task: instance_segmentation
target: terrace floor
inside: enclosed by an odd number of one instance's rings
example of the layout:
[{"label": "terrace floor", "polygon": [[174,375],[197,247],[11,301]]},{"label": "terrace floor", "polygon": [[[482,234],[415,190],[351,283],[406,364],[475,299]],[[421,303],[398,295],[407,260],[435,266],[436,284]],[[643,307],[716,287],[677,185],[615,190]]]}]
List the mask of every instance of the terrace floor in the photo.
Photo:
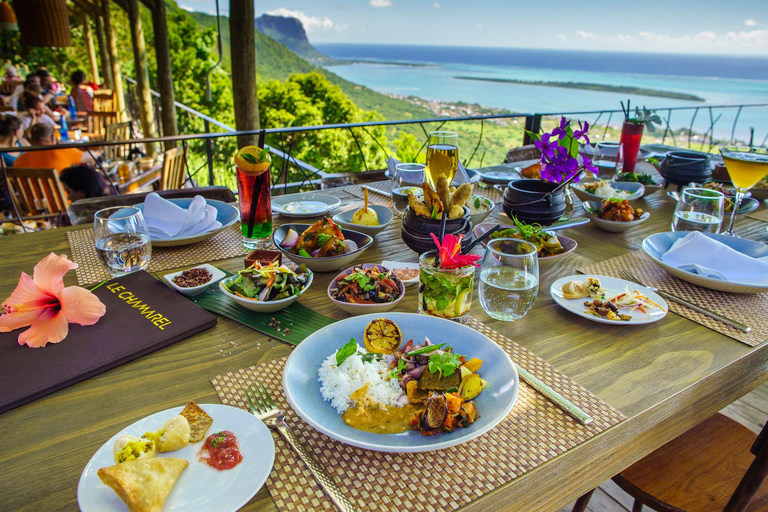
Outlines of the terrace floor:
[{"label": "terrace floor", "polygon": [[[722,410],[721,413],[739,422],[754,431],[758,433],[768,418],[768,382]],[[587,512],[631,512],[633,503],[633,499],[617,486],[613,481],[609,480],[601,485],[594,493],[587,508]],[[569,505],[556,512],[570,512],[574,504]]]}]

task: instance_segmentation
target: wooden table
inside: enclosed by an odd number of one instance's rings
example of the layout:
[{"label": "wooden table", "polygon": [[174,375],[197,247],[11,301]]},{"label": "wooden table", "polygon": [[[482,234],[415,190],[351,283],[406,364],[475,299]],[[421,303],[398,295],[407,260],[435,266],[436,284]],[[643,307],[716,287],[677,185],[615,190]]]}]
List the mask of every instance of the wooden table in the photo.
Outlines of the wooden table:
[{"label": "wooden table", "polygon": [[[540,291],[536,303],[525,319],[512,323],[495,322],[485,315],[476,299],[471,314],[526,347],[629,416],[627,420],[465,507],[469,510],[555,511],[760,384],[767,378],[768,344],[754,349],[672,313],[661,322],[639,327],[601,325],[568,313],[553,302],[546,290],[556,278],[574,273],[578,267],[638,249],[646,235],[668,230],[674,205],[661,191],[637,203],[652,213],[648,222],[625,234],[607,233],[590,224],[566,232],[580,244],[575,252],[541,269]],[[213,376],[288,355],[291,347],[222,317],[217,327],[0,416],[0,502],[5,510],[76,510],[76,489],[82,469],[97,448],[119,430],[148,414],[183,404],[192,398],[200,403],[220,403],[209,379]],[[4,238],[0,250],[0,298],[8,297],[23,270],[27,272],[48,252],[70,254],[65,232],[75,227]],[[397,219],[378,238],[359,263],[389,260],[415,261],[417,256],[402,243]],[[327,300],[325,290],[334,273],[317,274],[312,288],[302,296],[302,303],[338,320],[348,317]],[[768,241],[765,224],[740,216],[736,231],[754,240]],[[265,487],[242,510],[272,511],[276,508]],[[343,210],[360,204],[341,188],[323,191],[343,199]],[[416,312],[416,294],[410,291],[395,311]],[[238,258],[216,263],[232,271],[243,265]],[[65,281],[74,285],[74,272]],[[276,217],[278,225],[287,219]]]}]

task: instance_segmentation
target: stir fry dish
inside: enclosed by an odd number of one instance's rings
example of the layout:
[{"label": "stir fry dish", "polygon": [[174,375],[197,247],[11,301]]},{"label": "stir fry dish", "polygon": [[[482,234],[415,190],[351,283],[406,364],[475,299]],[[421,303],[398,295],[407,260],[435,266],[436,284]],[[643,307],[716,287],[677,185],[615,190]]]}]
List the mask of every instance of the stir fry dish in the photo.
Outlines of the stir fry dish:
[{"label": "stir fry dish", "polygon": [[353,240],[346,240],[341,230],[330,218],[325,217],[316,222],[299,235],[296,231],[290,228],[281,244],[282,247],[299,256],[318,258],[338,256],[359,249]]},{"label": "stir fry dish", "polygon": [[464,206],[471,197],[473,185],[464,183],[452,192],[449,186],[449,180],[445,177],[441,175],[436,184],[436,189],[433,189],[429,183],[425,181],[422,185],[423,193],[422,199],[418,199],[416,195],[409,193],[408,196],[409,206],[415,215],[435,219],[441,218],[444,211],[448,213],[448,219],[457,219],[463,217],[465,213]]},{"label": "stir fry dish", "polygon": [[400,296],[400,278],[392,272],[388,271],[381,272],[377,265],[369,268],[355,267],[352,272],[341,276],[336,280],[336,289],[332,291],[332,298],[339,301],[357,304],[378,304],[396,301]]},{"label": "stir fry dish", "polygon": [[644,173],[632,173],[618,173],[616,180],[618,182],[635,182],[640,183],[644,185],[659,185],[656,183],[651,175]]},{"label": "stir fry dish", "polygon": [[606,199],[595,214],[599,217],[606,220],[624,222],[629,222],[639,220],[644,213],[642,209],[636,209],[632,207],[626,199],[617,199]]},{"label": "stir fry dish", "polygon": [[525,224],[513,216],[512,218],[517,228],[509,228],[497,231],[491,234],[491,239],[506,238],[519,238],[534,244],[537,248],[537,253],[538,257],[544,257],[559,254],[565,251],[558,238],[553,232],[543,230],[542,226],[538,224]]},{"label": "stir fry dish", "polygon": [[238,275],[223,282],[224,288],[231,293],[242,298],[262,302],[279,300],[298,295],[305,287],[312,272],[302,264],[295,271],[284,265],[279,265],[276,261],[264,267],[258,262],[247,269],[239,271]]},{"label": "stir fry dish", "polygon": [[352,339],[324,361],[318,372],[323,398],[333,406],[349,426],[361,430],[383,434],[400,433],[411,430],[427,436],[450,432],[470,425],[479,417],[476,405],[473,401],[488,385],[477,373],[483,364],[482,360],[458,354],[446,343],[433,344],[427,337],[422,344],[415,344],[412,339],[402,345],[402,334],[395,323],[386,319],[375,319],[367,326],[363,334],[364,348]]}]

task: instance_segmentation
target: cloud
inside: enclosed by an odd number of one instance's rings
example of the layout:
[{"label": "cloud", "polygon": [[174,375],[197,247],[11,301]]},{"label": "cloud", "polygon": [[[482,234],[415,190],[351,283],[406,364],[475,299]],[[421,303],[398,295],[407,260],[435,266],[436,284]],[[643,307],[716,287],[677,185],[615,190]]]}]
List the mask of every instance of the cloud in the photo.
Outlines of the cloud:
[{"label": "cloud", "polygon": [[585,40],[595,40],[600,38],[601,36],[598,35],[590,32],[582,31],[584,30],[580,30],[575,32],[579,37]]},{"label": "cloud", "polygon": [[328,17],[321,18],[313,16],[307,16],[304,12],[296,10],[292,10],[282,7],[268,12],[266,14],[276,16],[296,18],[301,22],[306,32],[309,33],[334,30],[339,31],[347,30],[348,27],[346,23],[342,24],[333,23]]},{"label": "cloud", "polygon": [[442,9],[442,5],[440,3],[436,2],[432,5],[434,5],[434,8],[439,10]]},{"label": "cloud", "polygon": [[558,34],[556,37],[557,40],[562,41],[566,41],[567,39],[566,35],[562,34]]},{"label": "cloud", "polygon": [[391,0],[370,0],[369,4],[373,7],[380,8],[393,6]]},{"label": "cloud", "polygon": [[744,25],[748,27],[753,27],[757,25],[757,22],[754,20],[752,19],[748,19],[744,21]]},{"label": "cloud", "polygon": [[[589,47],[603,49],[607,48],[626,49],[637,51],[654,51],[688,53],[728,53],[751,54],[768,52],[768,29],[757,29],[749,31],[718,33],[710,31],[702,31],[694,34],[679,36],[675,36],[647,31],[641,31],[634,34],[598,34],[581,30],[575,32],[581,41],[593,43]],[[557,40],[565,40],[558,35]]]},{"label": "cloud", "polygon": [[477,23],[473,24],[473,26],[478,29],[482,29],[486,26],[484,24],[480,23]]}]

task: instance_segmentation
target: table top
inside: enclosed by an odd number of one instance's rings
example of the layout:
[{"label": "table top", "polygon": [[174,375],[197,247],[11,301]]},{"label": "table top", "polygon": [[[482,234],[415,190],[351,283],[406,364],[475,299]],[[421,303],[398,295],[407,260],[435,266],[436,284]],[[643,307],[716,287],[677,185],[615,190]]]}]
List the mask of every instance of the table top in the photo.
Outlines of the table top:
[{"label": "table top", "polygon": [[[638,249],[646,235],[668,230],[674,205],[662,191],[638,201],[651,215],[649,221],[626,233],[607,233],[590,224],[564,232],[580,244],[575,252],[541,268],[540,292],[530,313],[518,322],[506,323],[488,318],[474,298],[473,316],[529,349],[622,412],[628,419],[462,508],[481,511],[489,507],[542,511],[556,510],[761,384],[767,378],[768,344],[753,348],[671,313],[663,321],[640,327],[597,324],[571,314],[556,305],[547,292],[551,283],[581,267]],[[98,447],[120,429],[147,415],[194,400],[202,404],[220,402],[210,382],[210,377],[289,355],[292,348],[224,317],[214,328],[7,413],[0,418],[0,436],[5,442],[0,458],[0,500],[11,510],[76,510],[76,487],[83,468]],[[48,251],[71,256],[65,231],[85,227],[74,227],[3,238],[0,248],[0,297],[7,297],[16,285],[21,271],[29,272]],[[397,217],[357,263],[391,260],[416,261],[416,256],[400,239],[400,225]],[[302,303],[337,320],[349,317],[326,299],[325,290],[335,273],[316,274],[313,286],[301,297]],[[741,216],[736,223],[738,233],[753,240],[768,243],[767,224]],[[242,510],[274,511],[276,507],[265,486]],[[343,200],[341,209],[358,208],[361,202],[342,188],[323,191]],[[394,311],[416,312],[416,294],[409,292]],[[242,257],[214,263],[233,272],[242,267]],[[73,271],[64,279],[67,285],[75,284]],[[275,224],[291,221],[276,215]],[[492,215],[488,220],[504,221]]]}]

